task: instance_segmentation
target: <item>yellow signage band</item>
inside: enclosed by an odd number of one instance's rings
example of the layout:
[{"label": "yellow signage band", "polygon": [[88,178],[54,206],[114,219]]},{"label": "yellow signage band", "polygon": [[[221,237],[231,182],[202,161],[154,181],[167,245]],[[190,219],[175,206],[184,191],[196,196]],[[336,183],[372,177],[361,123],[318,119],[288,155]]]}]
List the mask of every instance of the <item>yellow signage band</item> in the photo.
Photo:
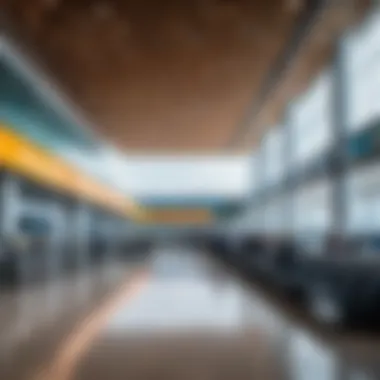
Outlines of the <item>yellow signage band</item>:
[{"label": "yellow signage band", "polygon": [[50,152],[34,143],[11,129],[0,123],[0,167],[30,180],[59,192],[84,200],[101,207],[117,215],[136,221],[152,224],[177,225],[198,225],[207,224],[213,221],[214,216],[210,210],[199,207],[189,209],[180,207],[150,208],[149,213],[133,200],[122,193],[110,188],[87,175]]},{"label": "yellow signage band", "polygon": [[29,141],[25,138],[0,123],[0,166],[11,171],[21,175],[38,183],[85,200],[107,209],[115,214],[133,219],[144,219],[145,215],[144,211],[133,200],[128,198],[123,194],[111,189],[80,172],[75,168],[49,152]]}]

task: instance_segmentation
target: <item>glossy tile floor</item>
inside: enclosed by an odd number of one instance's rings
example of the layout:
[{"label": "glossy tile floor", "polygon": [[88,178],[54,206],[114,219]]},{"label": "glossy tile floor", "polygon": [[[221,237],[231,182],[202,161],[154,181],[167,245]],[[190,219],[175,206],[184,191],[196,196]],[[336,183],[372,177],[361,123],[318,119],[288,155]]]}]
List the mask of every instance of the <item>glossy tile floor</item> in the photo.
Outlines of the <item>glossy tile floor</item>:
[{"label": "glossy tile floor", "polygon": [[304,317],[292,312],[292,308],[239,279],[235,275],[216,263],[204,253],[188,247],[176,246],[162,246],[154,249],[150,257],[143,263],[111,262],[76,275],[64,276],[59,280],[2,292],[0,296],[0,379],[64,380],[131,379],[202,380],[215,379],[357,380],[380,379],[380,336],[327,333],[309,323]]}]

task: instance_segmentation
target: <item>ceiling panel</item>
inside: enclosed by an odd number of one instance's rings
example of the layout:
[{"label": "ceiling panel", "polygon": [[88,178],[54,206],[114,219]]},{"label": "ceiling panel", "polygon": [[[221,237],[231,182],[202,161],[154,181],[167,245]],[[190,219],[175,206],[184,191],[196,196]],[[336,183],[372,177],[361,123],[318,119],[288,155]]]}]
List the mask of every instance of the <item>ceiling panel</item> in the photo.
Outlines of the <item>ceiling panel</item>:
[{"label": "ceiling panel", "polygon": [[[128,151],[171,152],[208,152],[224,149],[233,137],[237,127],[246,114],[273,62],[289,38],[296,19],[304,4],[303,0],[269,0],[265,1],[235,0],[177,0],[3,0],[2,5],[18,35],[32,48],[70,95],[87,113],[101,135],[118,146]],[[285,90],[264,112],[264,121],[254,122],[253,129],[257,129],[256,124],[265,125],[280,113],[284,98],[288,97],[289,91]],[[316,66],[310,60],[304,65],[315,69],[328,53],[318,50]],[[297,78],[294,88],[302,87]],[[306,57],[316,57],[314,50]],[[249,147],[256,139],[249,138]]]}]

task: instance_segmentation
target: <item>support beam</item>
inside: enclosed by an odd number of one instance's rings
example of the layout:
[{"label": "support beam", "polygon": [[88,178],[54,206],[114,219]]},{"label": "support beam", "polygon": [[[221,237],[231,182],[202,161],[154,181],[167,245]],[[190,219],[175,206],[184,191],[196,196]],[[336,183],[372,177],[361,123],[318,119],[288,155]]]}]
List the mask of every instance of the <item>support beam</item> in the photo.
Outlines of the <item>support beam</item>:
[{"label": "support beam", "polygon": [[72,222],[71,228],[72,228],[70,235],[73,236],[74,244],[74,253],[78,267],[83,268],[88,261],[90,253],[90,217],[91,219],[90,211],[87,205],[81,202],[79,202],[75,207],[70,218]]},{"label": "support beam", "polygon": [[347,81],[347,75],[345,70],[344,55],[341,41],[337,45],[335,55],[333,61],[333,73],[332,77],[333,83],[333,96],[332,117],[333,135],[334,141],[333,145],[335,151],[333,172],[332,173],[332,182],[333,186],[331,204],[333,212],[333,222],[334,234],[337,234],[340,240],[344,239],[345,225],[347,218],[347,192],[345,180],[348,167],[348,161],[345,147],[347,139],[347,127],[345,118],[347,114],[347,91],[346,87]]},{"label": "support beam", "polygon": [[17,230],[17,223],[20,210],[20,200],[19,202],[20,191],[19,184],[15,178],[7,173],[2,173],[0,180],[0,255],[1,255],[12,237],[14,237]]},{"label": "support beam", "polygon": [[237,127],[234,135],[231,140],[227,144],[227,148],[234,148],[248,137],[259,113],[266,102],[274,92],[288,70],[297,57],[307,38],[312,28],[317,20],[329,4],[329,0],[307,0],[296,22],[292,33],[288,43],[278,56],[265,78],[262,86],[258,93],[258,96],[254,98],[246,114],[241,122]]},{"label": "support beam", "polygon": [[18,199],[19,187],[16,179],[7,173],[1,172],[0,175],[0,284],[3,285],[9,281],[12,282],[18,277],[18,263],[16,259],[10,251],[10,245],[17,243],[16,238],[18,215]]},{"label": "support beam", "polygon": [[291,123],[292,121],[290,116],[289,107],[286,108],[283,119],[283,128],[284,130],[282,155],[283,159],[284,171],[282,183],[282,193],[284,194],[283,215],[285,224],[287,231],[284,231],[291,235],[294,231],[294,226],[295,202],[294,190],[296,186],[295,182],[296,178],[290,174],[293,159],[292,154],[294,151],[294,137],[292,131],[292,127]]}]

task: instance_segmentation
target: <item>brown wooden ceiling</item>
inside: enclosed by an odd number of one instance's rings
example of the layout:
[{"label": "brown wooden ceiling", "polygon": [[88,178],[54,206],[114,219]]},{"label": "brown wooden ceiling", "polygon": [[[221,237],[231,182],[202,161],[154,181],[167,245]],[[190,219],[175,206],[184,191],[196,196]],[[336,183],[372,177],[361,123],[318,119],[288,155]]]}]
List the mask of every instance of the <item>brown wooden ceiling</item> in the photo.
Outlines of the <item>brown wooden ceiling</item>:
[{"label": "brown wooden ceiling", "polygon": [[[229,144],[275,58],[289,39],[293,25],[304,0],[118,0],[0,0],[5,11],[21,37],[31,45],[70,95],[85,111],[102,135],[122,148],[129,150],[170,152],[209,151],[219,150]],[[315,46],[302,62],[304,75],[301,82],[293,72],[292,89],[302,87],[307,73],[317,70],[328,54],[332,39],[328,32],[315,41]],[[269,104],[260,125],[272,123],[290,93],[289,89],[280,91],[273,106]],[[309,58],[318,55],[315,65]]]}]

